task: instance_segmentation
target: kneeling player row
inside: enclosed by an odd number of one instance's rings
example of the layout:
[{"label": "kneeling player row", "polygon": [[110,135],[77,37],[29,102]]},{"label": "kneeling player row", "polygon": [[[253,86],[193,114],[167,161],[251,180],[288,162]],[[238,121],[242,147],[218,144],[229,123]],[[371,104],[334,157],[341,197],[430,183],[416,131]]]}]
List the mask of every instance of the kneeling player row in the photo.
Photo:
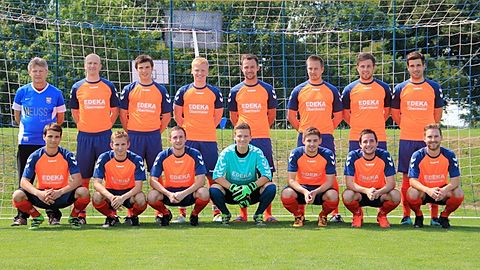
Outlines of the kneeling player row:
[{"label": "kneeling player row", "polygon": [[[185,130],[180,127],[172,128],[170,136],[171,147],[160,153],[155,160],[151,173],[150,185],[153,189],[145,196],[141,189],[146,177],[143,159],[128,150],[129,140],[126,132],[118,131],[113,134],[111,140],[112,151],[105,152],[99,158],[95,166],[93,204],[96,209],[107,217],[104,227],[113,226],[119,220],[116,211],[122,205],[129,209],[127,220],[133,225],[139,225],[138,217],[146,208],[148,203],[159,212],[159,219],[162,226],[169,225],[172,215],[165,205],[182,206],[195,205],[189,220],[192,226],[198,225],[198,215],[211,199],[222,213],[222,223],[228,224],[231,216],[226,204],[238,204],[245,207],[255,203],[260,203],[253,217],[258,226],[263,224],[263,213],[276,195],[276,186],[271,182],[272,176],[268,162],[259,149],[249,144],[251,140],[250,126],[240,123],[234,130],[235,143],[222,151],[216,165],[213,176],[215,182],[208,191],[204,186],[206,169],[201,154],[195,149],[185,146],[186,137]],[[33,206],[48,209],[58,209],[73,204],[73,208],[69,221],[75,229],[81,227],[77,216],[90,202],[88,189],[81,186],[79,171],[74,155],[59,146],[63,130],[56,124],[49,124],[44,129],[45,147],[38,150],[30,156],[21,181],[21,189],[14,192],[13,201],[15,206],[33,217],[31,228],[38,228],[44,218]],[[377,138],[372,130],[363,130],[359,141],[361,149],[349,152],[345,168],[347,189],[343,194],[343,200],[346,206],[354,215],[352,227],[361,227],[363,217],[362,206],[380,207],[378,221],[381,227],[390,227],[386,215],[400,203],[400,196],[395,187],[393,162],[388,152],[377,148]],[[320,147],[321,135],[316,128],[308,128],[303,137],[305,146],[294,149],[289,159],[289,186],[282,191],[282,203],[295,217],[294,226],[303,226],[304,218],[300,205],[311,203],[324,205],[319,215],[318,226],[326,226],[326,216],[337,207],[339,199],[334,156],[330,150]],[[420,204],[428,202],[447,205],[440,220],[443,227],[449,228],[448,215],[461,205],[463,193],[459,187],[459,172],[455,157],[452,152],[440,147],[441,132],[437,125],[426,127],[425,135],[427,147],[413,155],[410,175],[412,184],[408,200],[416,214],[415,227],[423,227],[423,216],[420,210]],[[436,164],[434,174],[429,169],[430,158]],[[31,180],[36,173],[38,179],[37,188],[32,185]],[[451,179],[450,184],[446,179],[448,172]],[[70,173],[72,181],[67,181]]]}]

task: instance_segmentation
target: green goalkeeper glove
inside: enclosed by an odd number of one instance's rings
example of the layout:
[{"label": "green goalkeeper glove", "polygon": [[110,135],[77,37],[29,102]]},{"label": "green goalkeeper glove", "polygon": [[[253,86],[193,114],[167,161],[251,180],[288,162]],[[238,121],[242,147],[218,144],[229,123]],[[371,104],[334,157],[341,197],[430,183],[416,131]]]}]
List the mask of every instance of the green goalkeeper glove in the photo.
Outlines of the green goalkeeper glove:
[{"label": "green goalkeeper glove", "polygon": [[250,204],[250,202],[248,198],[244,199],[244,200],[239,202],[239,206],[242,208],[245,208],[249,206]]},{"label": "green goalkeeper glove", "polygon": [[242,201],[244,199],[248,196],[255,190],[258,188],[257,184],[254,182],[252,182],[246,185],[240,185],[241,189],[240,189],[233,193],[233,199],[238,202]]},{"label": "green goalkeeper glove", "polygon": [[237,191],[241,190],[241,186],[232,183],[229,188],[229,191],[233,193],[237,192]]}]

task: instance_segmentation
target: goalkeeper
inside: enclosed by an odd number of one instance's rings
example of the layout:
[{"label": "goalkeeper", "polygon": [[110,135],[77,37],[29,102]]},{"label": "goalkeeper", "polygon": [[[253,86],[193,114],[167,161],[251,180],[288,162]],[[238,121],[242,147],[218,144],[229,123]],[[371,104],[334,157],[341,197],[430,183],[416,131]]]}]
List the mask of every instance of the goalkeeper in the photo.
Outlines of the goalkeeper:
[{"label": "goalkeeper", "polygon": [[270,205],[274,198],[276,193],[276,187],[272,182],[272,176],[269,164],[262,151],[258,148],[249,144],[252,138],[250,126],[245,123],[241,123],[234,128],[234,136],[235,144],[229,146],[221,152],[215,167],[213,174],[213,179],[215,183],[210,187],[210,195],[212,200],[222,213],[222,223],[226,225],[230,223],[231,214],[225,204],[239,204],[242,208],[260,202],[253,218],[257,225],[264,225],[263,220],[263,214],[266,208]]}]

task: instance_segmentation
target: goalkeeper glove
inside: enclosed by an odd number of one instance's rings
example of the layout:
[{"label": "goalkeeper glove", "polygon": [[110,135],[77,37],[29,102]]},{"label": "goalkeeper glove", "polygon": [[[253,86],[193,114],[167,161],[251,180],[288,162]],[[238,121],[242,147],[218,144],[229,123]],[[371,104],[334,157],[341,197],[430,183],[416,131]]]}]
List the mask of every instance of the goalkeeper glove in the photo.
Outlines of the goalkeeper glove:
[{"label": "goalkeeper glove", "polygon": [[242,208],[245,208],[249,206],[250,204],[250,202],[248,198],[247,199],[243,199],[245,200],[239,202],[239,206]]},{"label": "goalkeeper glove", "polygon": [[234,193],[241,189],[241,186],[232,183],[229,188],[229,191],[233,193]]},{"label": "goalkeeper glove", "polygon": [[257,184],[254,182],[252,182],[246,185],[240,185],[241,189],[240,189],[233,193],[234,200],[239,202],[240,201],[241,201],[251,194],[252,192],[258,188]]}]

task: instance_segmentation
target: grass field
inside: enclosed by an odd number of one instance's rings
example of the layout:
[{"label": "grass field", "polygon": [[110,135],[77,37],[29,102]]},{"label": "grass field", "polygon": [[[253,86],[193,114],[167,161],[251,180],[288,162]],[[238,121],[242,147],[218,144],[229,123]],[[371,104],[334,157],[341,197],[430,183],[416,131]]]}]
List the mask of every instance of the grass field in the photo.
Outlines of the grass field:
[{"label": "grass field", "polygon": [[122,225],[107,229],[100,228],[101,219],[91,219],[90,224],[77,231],[72,231],[67,224],[56,227],[44,225],[37,231],[31,231],[24,227],[9,227],[5,220],[0,221],[0,269],[92,269],[96,268],[111,269],[131,268],[142,269],[400,269],[478,269],[480,262],[478,254],[480,247],[480,225],[478,220],[458,219],[452,220],[452,229],[446,230],[427,226],[421,229],[396,225],[386,230],[379,229],[371,217],[361,229],[351,229],[348,224],[331,224],[326,228],[316,228],[316,222],[308,222],[304,228],[291,228],[291,219],[259,228],[252,223],[242,224],[233,224],[228,227],[200,220],[200,226],[195,228],[185,224],[173,224],[169,227],[160,227],[152,222],[152,218],[143,218],[140,222],[146,222],[136,229]]}]

